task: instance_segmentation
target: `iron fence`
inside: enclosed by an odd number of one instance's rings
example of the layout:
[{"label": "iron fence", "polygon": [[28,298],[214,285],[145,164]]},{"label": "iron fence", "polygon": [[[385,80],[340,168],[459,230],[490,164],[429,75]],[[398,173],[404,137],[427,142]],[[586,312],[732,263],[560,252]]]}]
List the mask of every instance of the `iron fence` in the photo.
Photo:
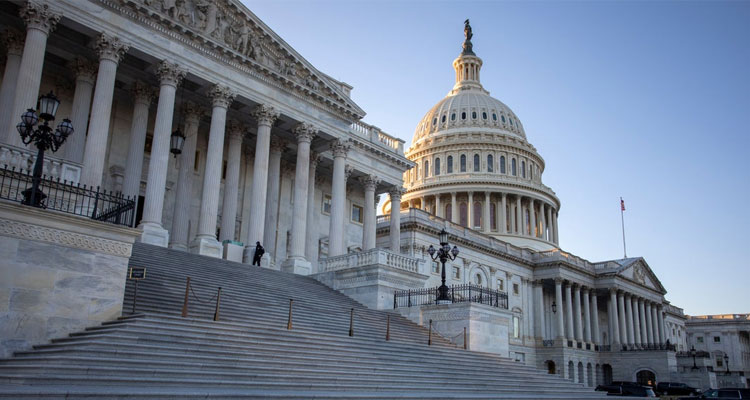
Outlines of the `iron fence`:
[{"label": "iron fence", "polygon": [[[45,209],[81,216],[104,222],[120,225],[132,226],[135,216],[135,201],[119,192],[114,192],[72,183],[63,180],[50,178],[43,176],[39,181],[39,187],[41,199],[40,206]],[[29,191],[33,183],[33,176],[25,171],[18,170],[14,167],[9,169],[7,165],[0,169],[0,199],[26,204]]]},{"label": "iron fence", "polygon": [[[492,289],[471,284],[463,284],[461,285],[453,285],[449,287],[448,297],[452,303],[470,302],[483,304],[504,309],[508,309],[508,297],[506,292]],[[438,288],[430,288],[403,290],[394,292],[394,308],[437,304]]]}]

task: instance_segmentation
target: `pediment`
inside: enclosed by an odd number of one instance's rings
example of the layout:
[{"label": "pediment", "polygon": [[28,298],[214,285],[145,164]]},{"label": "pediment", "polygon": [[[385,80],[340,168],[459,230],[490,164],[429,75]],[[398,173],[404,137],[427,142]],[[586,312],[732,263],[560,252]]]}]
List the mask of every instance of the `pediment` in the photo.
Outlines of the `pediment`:
[{"label": "pediment", "polygon": [[180,34],[180,40],[206,50],[215,51],[265,76],[285,89],[314,102],[319,102],[335,108],[351,120],[360,120],[366,113],[345,93],[352,88],[341,82],[336,81],[315,68],[249,10],[238,0],[120,0],[121,4],[137,12],[139,16],[157,24],[166,29]]},{"label": "pediment", "polygon": [[617,272],[617,275],[636,282],[641,285],[655,291],[666,293],[666,291],[656,276],[643,258],[633,259],[632,261],[621,266]]}]

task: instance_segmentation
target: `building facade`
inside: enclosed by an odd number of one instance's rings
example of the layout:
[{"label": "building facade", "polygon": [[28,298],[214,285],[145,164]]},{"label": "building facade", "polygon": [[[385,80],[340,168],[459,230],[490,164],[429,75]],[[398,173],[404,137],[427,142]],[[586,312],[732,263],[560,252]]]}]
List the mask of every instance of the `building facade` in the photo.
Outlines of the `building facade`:
[{"label": "building facade", "polygon": [[686,348],[695,350],[701,354],[716,373],[718,384],[722,386],[734,386],[738,384],[750,386],[750,314],[721,314],[714,315],[688,316],[685,322],[686,334]]}]

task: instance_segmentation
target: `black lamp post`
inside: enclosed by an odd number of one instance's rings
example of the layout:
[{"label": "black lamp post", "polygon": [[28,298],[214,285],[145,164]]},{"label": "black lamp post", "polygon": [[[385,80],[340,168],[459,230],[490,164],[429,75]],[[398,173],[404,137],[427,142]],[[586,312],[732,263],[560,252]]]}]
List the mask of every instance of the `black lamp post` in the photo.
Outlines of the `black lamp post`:
[{"label": "black lamp post", "polygon": [[[38,150],[32,177],[32,187],[27,189],[22,192],[24,199],[22,203],[36,207],[41,207],[43,199],[47,197],[39,188],[42,176],[44,153],[48,149],[55,153],[73,131],[74,129],[69,119],[64,119],[54,131],[49,125],[49,121],[54,121],[57,110],[60,103],[56,96],[51,92],[40,97],[37,104],[38,114],[34,109],[29,109],[21,115],[21,122],[16,126],[24,144],[34,143]],[[38,125],[37,129],[33,129],[38,123],[40,118],[44,123]]]},{"label": "black lamp post", "polygon": [[449,302],[448,292],[449,290],[445,283],[446,281],[446,269],[445,264],[448,259],[455,260],[460,250],[454,245],[452,249],[448,243],[448,234],[444,229],[439,233],[440,246],[437,251],[431,244],[428,249],[428,253],[433,260],[437,260],[439,259],[442,264],[441,285],[438,289],[438,296],[436,300],[439,304],[442,303]]},{"label": "black lamp post", "polygon": [[697,365],[696,364],[696,351],[694,347],[695,346],[691,346],[690,354],[693,358],[694,364],[692,368],[693,369],[698,369]]},{"label": "black lamp post", "polygon": [[556,314],[557,306],[555,301],[553,301],[551,305],[552,312]]},{"label": "black lamp post", "polygon": [[729,372],[728,367],[729,358],[727,354],[724,355],[724,360],[726,369],[726,373],[728,376]]},{"label": "black lamp post", "polygon": [[177,155],[181,154],[185,139],[184,135],[178,128],[171,134],[170,139],[170,152],[174,155],[175,159]]}]

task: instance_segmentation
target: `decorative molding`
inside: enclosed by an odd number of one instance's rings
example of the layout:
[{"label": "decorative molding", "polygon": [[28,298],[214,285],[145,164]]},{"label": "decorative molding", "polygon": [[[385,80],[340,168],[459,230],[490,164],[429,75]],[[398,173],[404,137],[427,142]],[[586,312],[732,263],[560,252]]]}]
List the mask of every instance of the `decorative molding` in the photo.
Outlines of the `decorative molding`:
[{"label": "decorative molding", "polygon": [[18,239],[24,239],[45,242],[54,244],[123,257],[129,257],[131,253],[132,245],[127,243],[105,239],[95,236],[87,235],[46,227],[36,225],[2,218],[0,221],[0,235],[9,236]]}]

